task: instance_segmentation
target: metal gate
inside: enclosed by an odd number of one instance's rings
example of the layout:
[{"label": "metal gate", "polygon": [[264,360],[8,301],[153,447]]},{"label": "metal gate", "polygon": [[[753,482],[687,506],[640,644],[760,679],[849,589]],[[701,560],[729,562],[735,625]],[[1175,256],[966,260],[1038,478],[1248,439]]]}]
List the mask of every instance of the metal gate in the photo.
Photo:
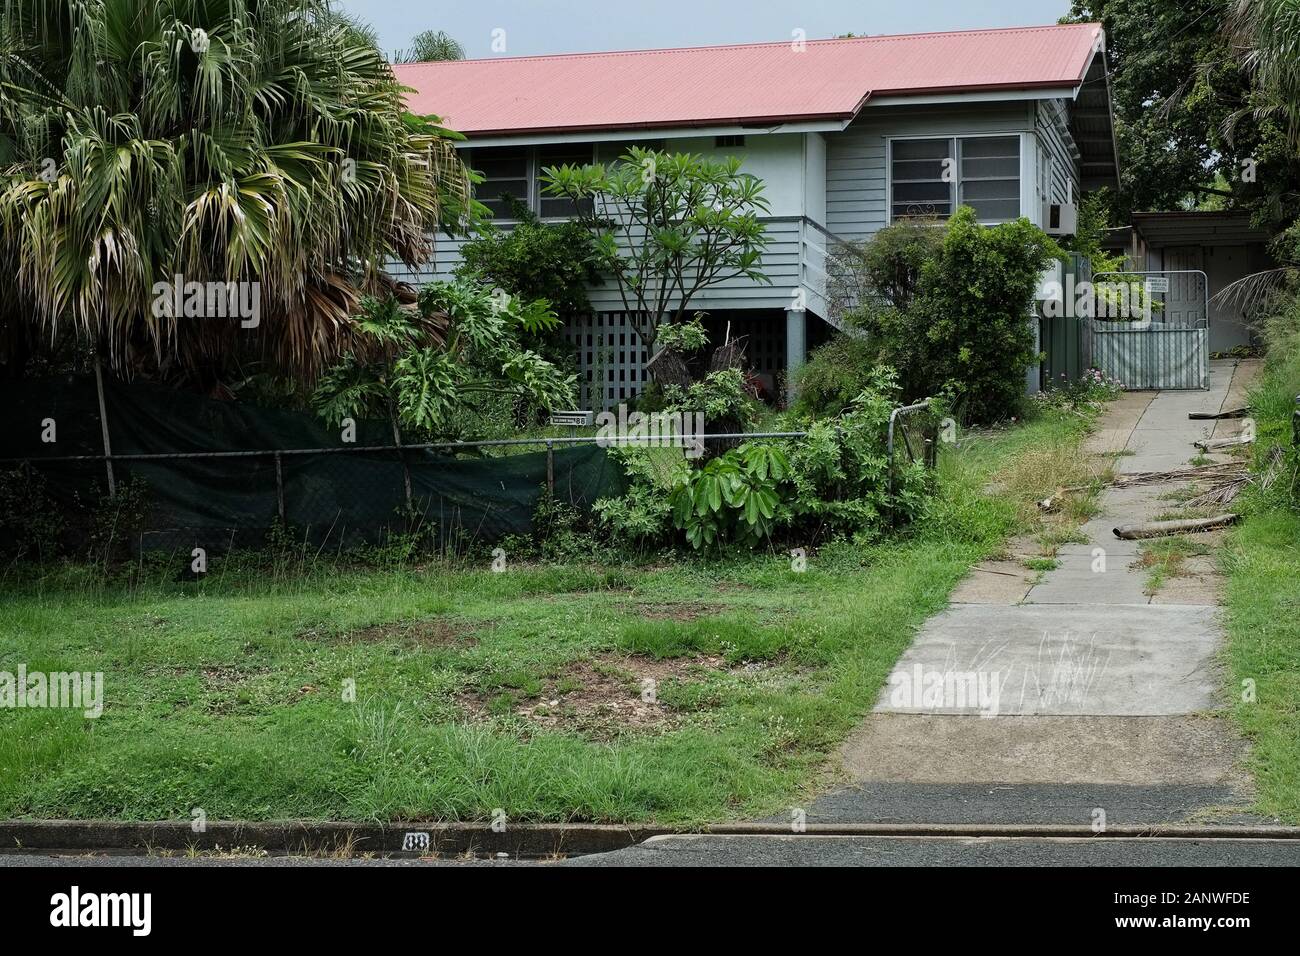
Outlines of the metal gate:
[{"label": "metal gate", "polygon": [[[1094,315],[1084,320],[1084,348],[1089,363],[1131,390],[1166,389],[1209,389],[1209,299],[1207,274],[1198,268],[1173,270],[1099,273],[1094,276]],[[1113,290],[1109,298],[1101,295],[1103,285]]]}]

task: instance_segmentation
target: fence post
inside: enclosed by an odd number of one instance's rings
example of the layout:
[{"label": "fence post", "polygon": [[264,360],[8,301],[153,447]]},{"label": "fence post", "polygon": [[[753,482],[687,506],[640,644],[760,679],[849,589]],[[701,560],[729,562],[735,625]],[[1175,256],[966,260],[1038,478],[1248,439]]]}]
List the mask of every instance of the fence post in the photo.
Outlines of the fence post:
[{"label": "fence post", "polygon": [[396,415],[391,417],[394,441],[399,459],[403,468],[406,507],[409,514],[413,509],[413,500],[411,478],[408,464],[402,447],[402,441]]},{"label": "fence post", "polygon": [[95,376],[99,411],[101,422],[102,439],[104,450],[108,486],[110,498],[116,498],[115,476],[113,467],[111,446],[102,378],[101,363],[97,353],[95,359]]},{"label": "fence post", "polygon": [[547,484],[548,494],[552,499],[554,496],[554,452],[553,443],[549,438],[546,442],[546,454]]},{"label": "fence post", "polygon": [[278,509],[278,513],[282,528],[287,524],[286,515],[285,499],[282,468],[282,456],[281,452],[277,450],[274,455]]}]

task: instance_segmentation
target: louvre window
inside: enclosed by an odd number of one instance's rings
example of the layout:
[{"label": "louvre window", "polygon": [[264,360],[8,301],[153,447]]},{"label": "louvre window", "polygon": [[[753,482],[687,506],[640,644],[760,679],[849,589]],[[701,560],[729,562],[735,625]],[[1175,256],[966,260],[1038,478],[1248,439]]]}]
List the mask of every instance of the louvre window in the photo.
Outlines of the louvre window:
[{"label": "louvre window", "polygon": [[915,218],[948,218],[959,204],[971,206],[981,222],[1008,222],[1020,216],[1020,143],[1018,136],[899,140],[891,141],[890,158],[891,187],[890,208],[892,220]]},{"label": "louvre window", "polygon": [[509,147],[472,149],[469,159],[470,165],[485,178],[476,188],[476,198],[491,210],[496,220],[510,222],[515,220],[506,196],[519,200],[524,206],[545,219],[571,218],[575,213],[575,205],[571,200],[542,195],[540,180],[544,168],[568,164],[579,165],[592,163],[593,155],[591,144],[576,144],[539,147]]},{"label": "louvre window", "polygon": [[476,149],[471,158],[472,166],[484,177],[484,181],[476,187],[476,197],[491,210],[495,219],[514,219],[505,197],[510,196],[529,206],[530,200],[528,151],[524,148]]},{"label": "louvre window", "polygon": [[[581,166],[593,163],[593,151],[591,145],[587,144],[539,147],[536,152],[536,176],[538,180],[538,213],[543,218],[570,218],[578,214],[579,210],[573,200],[549,196],[542,192],[541,178],[546,168],[567,165]],[[591,207],[591,200],[582,200],[583,212],[589,211]]]}]

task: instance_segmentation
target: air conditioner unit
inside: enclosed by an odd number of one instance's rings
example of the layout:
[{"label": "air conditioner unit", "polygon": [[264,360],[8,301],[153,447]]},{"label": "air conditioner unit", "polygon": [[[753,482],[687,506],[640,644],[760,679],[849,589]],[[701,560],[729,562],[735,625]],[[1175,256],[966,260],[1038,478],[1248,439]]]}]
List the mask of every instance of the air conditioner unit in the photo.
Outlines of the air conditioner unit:
[{"label": "air conditioner unit", "polygon": [[1075,234],[1077,228],[1078,210],[1076,205],[1072,203],[1045,203],[1043,207],[1043,230],[1049,235],[1063,236]]}]

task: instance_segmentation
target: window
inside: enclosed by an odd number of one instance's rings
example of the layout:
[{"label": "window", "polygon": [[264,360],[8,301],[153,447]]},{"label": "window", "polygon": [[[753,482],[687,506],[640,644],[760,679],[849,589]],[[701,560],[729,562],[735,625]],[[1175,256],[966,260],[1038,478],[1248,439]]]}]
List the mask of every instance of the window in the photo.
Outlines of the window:
[{"label": "window", "polygon": [[543,218],[568,218],[575,214],[574,202],[566,199],[542,195],[540,180],[543,168],[568,164],[587,164],[592,162],[593,154],[591,144],[575,144],[537,147],[509,147],[473,149],[470,154],[470,165],[485,178],[476,188],[476,198],[489,208],[497,220],[510,221],[516,219],[505,197],[512,197]]},{"label": "window", "polygon": [[743,148],[746,143],[744,135],[723,135],[715,137],[715,147],[720,149],[731,148]]},{"label": "window", "polygon": [[981,222],[1008,222],[1020,216],[1020,178],[1019,136],[968,138],[958,140],[961,160],[960,193],[960,204],[973,207]]},{"label": "window", "polygon": [[1007,222],[1020,216],[1020,136],[995,136],[902,140],[892,140],[890,146],[890,220],[950,216],[958,205],[972,206],[981,222]]},{"label": "window", "polygon": [[530,207],[529,166],[528,150],[524,148],[476,149],[471,158],[473,168],[483,175],[484,181],[476,188],[476,198],[489,208],[496,219],[513,219],[506,197],[510,196]]},{"label": "window", "polygon": [[946,218],[953,213],[952,181],[953,177],[953,141],[946,139],[896,141],[892,142],[891,161],[891,176],[892,184],[891,211],[893,219],[936,217]]},{"label": "window", "polygon": [[[566,145],[538,147],[536,151],[536,170],[538,202],[537,210],[541,218],[570,218],[578,214],[578,208],[573,200],[548,196],[542,192],[541,178],[544,169],[568,164],[578,166],[591,164],[593,160],[593,151],[591,145]],[[582,201],[584,213],[589,211],[592,204],[590,199]]]}]

